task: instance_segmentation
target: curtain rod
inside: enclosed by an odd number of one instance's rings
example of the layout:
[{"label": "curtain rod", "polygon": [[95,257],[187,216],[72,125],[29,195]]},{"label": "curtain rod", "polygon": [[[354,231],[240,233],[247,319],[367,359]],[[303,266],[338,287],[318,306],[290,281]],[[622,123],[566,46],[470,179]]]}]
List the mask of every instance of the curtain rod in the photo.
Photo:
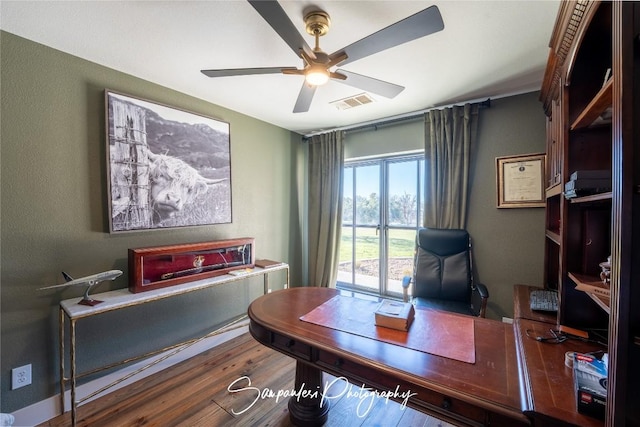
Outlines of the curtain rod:
[{"label": "curtain rod", "polygon": [[[451,104],[435,107],[413,112],[403,116],[398,116],[375,122],[358,124],[354,125],[341,127],[333,129],[330,131],[317,132],[304,135],[302,140],[308,140],[313,136],[334,131],[355,132],[370,128],[377,128],[389,125],[416,120],[422,118],[425,112],[451,107],[460,104]],[[469,101],[464,103],[478,103],[480,108],[490,108],[492,99],[488,98],[483,101]]]}]

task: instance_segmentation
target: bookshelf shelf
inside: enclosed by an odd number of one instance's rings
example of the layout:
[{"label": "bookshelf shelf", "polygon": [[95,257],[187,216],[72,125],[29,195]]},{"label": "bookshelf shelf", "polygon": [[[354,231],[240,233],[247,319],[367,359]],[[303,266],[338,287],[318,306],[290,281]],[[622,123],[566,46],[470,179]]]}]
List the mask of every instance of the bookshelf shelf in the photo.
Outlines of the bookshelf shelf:
[{"label": "bookshelf shelf", "polygon": [[576,130],[588,127],[595,123],[604,111],[605,112],[612,104],[612,92],[613,78],[610,78],[602,88],[577,118],[571,126],[571,130]]},{"label": "bookshelf shelf", "polygon": [[556,184],[546,189],[546,197],[548,198],[560,195],[562,192],[562,185],[560,184]]},{"label": "bookshelf shelf", "polygon": [[551,230],[546,230],[546,237],[550,240],[558,245],[560,245],[561,240],[560,239],[560,234]]},{"label": "bookshelf shelf", "polygon": [[574,198],[569,200],[572,203],[587,203],[601,201],[612,201],[612,192],[606,192],[604,193],[600,193],[587,196],[579,197]]},{"label": "bookshelf shelf", "polygon": [[576,289],[585,293],[601,308],[608,314],[610,314],[610,288],[604,284],[600,278],[592,276],[569,272],[568,275],[571,280],[576,284]]}]

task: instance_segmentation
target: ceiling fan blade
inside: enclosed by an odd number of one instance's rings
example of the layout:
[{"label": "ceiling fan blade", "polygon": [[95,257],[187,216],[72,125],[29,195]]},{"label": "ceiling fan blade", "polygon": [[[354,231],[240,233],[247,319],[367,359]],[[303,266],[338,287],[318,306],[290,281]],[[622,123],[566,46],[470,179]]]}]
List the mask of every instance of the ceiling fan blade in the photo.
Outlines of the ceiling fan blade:
[{"label": "ceiling fan blade", "polygon": [[249,0],[249,2],[254,8],[263,18],[280,36],[289,46],[294,52],[299,57],[301,48],[310,58],[316,59],[316,55],[306,42],[303,37],[289,18],[280,4],[276,1]]},{"label": "ceiling fan blade", "polygon": [[309,110],[311,102],[315,93],[317,86],[313,86],[308,84],[304,82],[298,96],[293,112],[295,113],[306,112]]},{"label": "ceiling fan blade", "polygon": [[201,72],[209,77],[221,77],[234,76],[251,75],[268,74],[287,73],[291,70],[298,70],[294,67],[263,67],[261,68],[248,68],[228,69],[206,70],[201,70]]},{"label": "ceiling fan blade", "polygon": [[335,80],[347,85],[348,85],[389,98],[393,98],[405,89],[404,87],[395,84],[347,71],[339,68],[336,73],[346,76],[346,80],[339,79]]},{"label": "ceiling fan blade", "polygon": [[444,24],[440,13],[438,7],[434,5],[415,14],[376,32],[330,55],[330,59],[345,52],[348,58],[339,64],[344,65],[365,57],[402,44],[428,35],[444,29]]},{"label": "ceiling fan blade", "polygon": [[344,51],[340,51],[338,52],[337,52],[333,55],[329,57],[329,61],[326,66],[328,67],[326,68],[330,68],[338,64],[347,59],[347,55]]}]

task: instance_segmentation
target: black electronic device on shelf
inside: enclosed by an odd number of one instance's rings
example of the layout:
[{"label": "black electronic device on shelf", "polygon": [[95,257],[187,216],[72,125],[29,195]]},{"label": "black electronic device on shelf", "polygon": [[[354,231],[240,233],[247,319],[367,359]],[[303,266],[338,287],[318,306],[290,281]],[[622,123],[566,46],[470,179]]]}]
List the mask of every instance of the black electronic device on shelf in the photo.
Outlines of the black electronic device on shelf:
[{"label": "black electronic device on shelf", "polygon": [[568,199],[602,193],[611,191],[611,170],[577,170],[572,173],[569,181],[565,184],[564,191],[565,197]]}]

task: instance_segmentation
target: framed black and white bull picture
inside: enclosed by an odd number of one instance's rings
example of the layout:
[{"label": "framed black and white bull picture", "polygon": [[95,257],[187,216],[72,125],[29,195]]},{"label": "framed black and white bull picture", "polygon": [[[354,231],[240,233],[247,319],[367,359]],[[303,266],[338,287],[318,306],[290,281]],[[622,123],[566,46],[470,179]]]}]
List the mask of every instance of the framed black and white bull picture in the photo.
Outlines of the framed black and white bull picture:
[{"label": "framed black and white bull picture", "polygon": [[106,90],[106,115],[110,232],[119,232],[227,223],[232,222],[231,197],[230,132],[228,123],[163,105]]}]

